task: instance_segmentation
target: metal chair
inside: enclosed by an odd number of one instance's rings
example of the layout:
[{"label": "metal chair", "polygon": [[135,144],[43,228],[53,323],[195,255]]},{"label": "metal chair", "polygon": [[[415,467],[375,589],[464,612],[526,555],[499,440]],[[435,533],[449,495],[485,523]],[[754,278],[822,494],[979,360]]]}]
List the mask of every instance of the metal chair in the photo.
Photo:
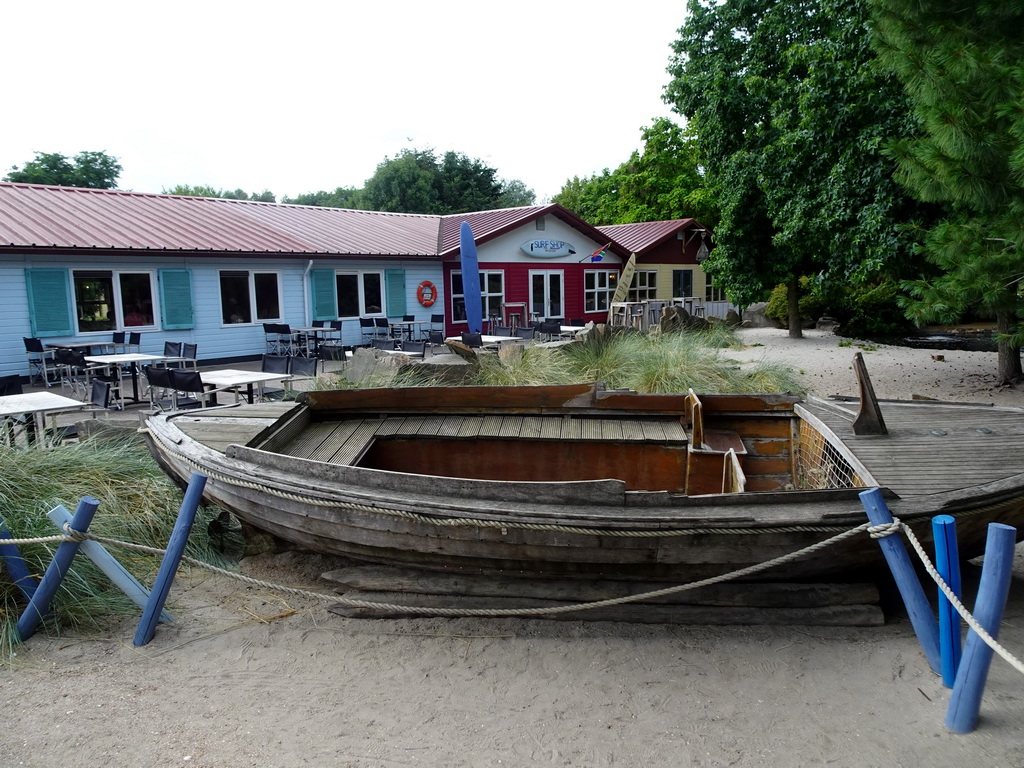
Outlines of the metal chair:
[{"label": "metal chair", "polygon": [[312,381],[316,379],[319,360],[315,357],[292,357],[288,362],[288,378],[283,381],[286,392],[285,399],[294,399],[296,391],[292,385],[297,381]]},{"label": "metal chair", "polygon": [[512,327],[506,326],[496,325],[492,330],[492,335],[499,336],[508,337],[512,337]]},{"label": "metal chair", "polygon": [[169,411],[174,409],[173,384],[170,374],[171,369],[152,365],[145,365],[143,370],[147,383],[147,388],[151,409],[155,411]]},{"label": "metal chair", "polygon": [[371,347],[374,349],[390,351],[394,351],[396,348],[396,339],[375,338],[371,340]]},{"label": "metal chair", "polygon": [[515,336],[522,339],[529,340],[533,340],[536,333],[536,329],[532,327],[519,327],[515,329]]},{"label": "metal chair", "polygon": [[135,353],[141,354],[141,332],[129,332],[127,340],[127,351],[130,353],[134,352]]},{"label": "metal chair", "polygon": [[427,344],[423,341],[411,341],[407,340],[402,342],[401,351],[407,356],[411,358],[425,358],[425,353]]},{"label": "metal chair", "polygon": [[112,343],[113,353],[118,354],[128,352],[126,334],[124,331],[112,332]]},{"label": "metal chair", "polygon": [[387,317],[378,317],[374,318],[375,334],[375,338],[392,338],[392,331]]},{"label": "metal chair", "polygon": [[463,333],[461,337],[462,343],[471,348],[479,348],[483,346],[482,338],[482,334],[478,333]]},{"label": "metal chair", "polygon": [[431,349],[432,355],[437,347],[441,347],[444,352],[450,352],[445,343],[444,335],[441,330],[429,330],[428,333],[426,342]]},{"label": "metal chair", "polygon": [[[288,374],[292,358],[286,355],[264,355],[261,362],[261,371],[267,373],[284,374]],[[284,399],[287,390],[273,386],[268,387],[266,383],[260,383],[259,388],[258,399],[262,401],[278,399]]]},{"label": "metal chair", "polygon": [[29,384],[41,379],[47,388],[51,386],[49,364],[54,362],[54,354],[53,350],[46,349],[39,338],[31,337],[23,337],[29,368]]},{"label": "metal chair", "polygon": [[279,335],[277,331],[277,324],[264,322],[263,325],[265,340],[265,350],[266,354],[273,355],[279,354],[280,350],[279,345]]},{"label": "metal chair", "polygon": [[[194,370],[175,368],[169,369],[174,410],[183,410],[217,405],[216,396],[219,392],[229,391],[229,388],[217,389],[203,383],[199,372]],[[237,400],[238,394],[236,390],[234,393]]]},{"label": "metal chair", "polygon": [[376,326],[374,318],[367,318],[359,317],[359,324],[363,342],[367,343],[376,337]]}]

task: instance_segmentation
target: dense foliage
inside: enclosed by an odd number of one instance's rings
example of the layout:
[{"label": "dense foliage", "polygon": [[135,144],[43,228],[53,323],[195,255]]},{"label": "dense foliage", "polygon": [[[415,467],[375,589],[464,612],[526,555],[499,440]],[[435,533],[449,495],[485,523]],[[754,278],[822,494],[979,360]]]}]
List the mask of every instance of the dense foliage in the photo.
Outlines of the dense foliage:
[{"label": "dense foliage", "polygon": [[265,190],[261,193],[254,193],[250,194],[241,189],[231,190],[221,190],[205,185],[178,185],[172,188],[162,190],[163,194],[243,200],[276,203],[276,197],[271,191]]},{"label": "dense foliage", "polygon": [[717,212],[698,164],[696,141],[684,129],[668,118],[659,118],[642,131],[644,145],[641,152],[634,151],[629,159],[613,171],[605,170],[586,179],[574,177],[567,182],[552,201],[574,212],[589,223],[601,225],[670,220],[691,217],[708,226],[714,226],[717,221]]},{"label": "dense foliage", "polygon": [[28,162],[20,169],[16,166],[12,166],[11,171],[4,177],[4,181],[101,189],[115,189],[122,167],[117,159],[108,155],[103,151],[82,151],[72,159],[58,153],[48,153],[36,152],[33,160]]},{"label": "dense foliage", "polygon": [[1024,2],[1017,0],[935,0],[926,4],[911,0],[867,0],[875,18],[875,43],[884,62],[899,74],[924,130],[892,144],[892,155],[898,162],[898,179],[921,200],[944,204],[949,216],[925,234],[924,251],[943,272],[938,278],[910,282],[911,298],[905,306],[917,321],[956,321],[967,311],[996,318],[999,333],[999,375],[1004,382],[1021,378],[1020,346],[1024,338],[1024,297],[1020,291],[1024,271],[1024,34]]},{"label": "dense foliage", "polygon": [[[791,317],[798,315],[796,288],[799,275],[814,275],[824,284],[865,283],[912,267],[913,249],[904,225],[926,221],[932,214],[909,197],[892,179],[893,161],[882,152],[887,140],[910,134],[915,126],[906,98],[894,77],[875,68],[865,8],[860,0],[691,0],[689,16],[677,42],[665,99],[690,120],[702,166],[722,216],[715,230],[716,246],[705,266],[735,302],[743,304],[762,299],[771,287],[781,282],[794,287],[789,302]],[[790,322],[791,333],[799,335],[799,324]]]}]

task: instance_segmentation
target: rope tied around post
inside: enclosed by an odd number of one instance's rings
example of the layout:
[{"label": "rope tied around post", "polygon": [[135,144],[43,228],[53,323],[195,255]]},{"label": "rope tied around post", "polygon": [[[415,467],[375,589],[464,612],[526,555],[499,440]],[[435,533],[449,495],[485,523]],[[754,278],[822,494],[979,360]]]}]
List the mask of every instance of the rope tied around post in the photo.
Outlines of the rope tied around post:
[{"label": "rope tied around post", "polygon": [[899,518],[894,517],[892,522],[869,526],[866,530],[872,539],[881,539],[899,533],[905,526]]},{"label": "rope tied around post", "polygon": [[61,529],[69,541],[82,542],[93,538],[83,531],[79,531],[72,528],[70,522],[62,524]]}]

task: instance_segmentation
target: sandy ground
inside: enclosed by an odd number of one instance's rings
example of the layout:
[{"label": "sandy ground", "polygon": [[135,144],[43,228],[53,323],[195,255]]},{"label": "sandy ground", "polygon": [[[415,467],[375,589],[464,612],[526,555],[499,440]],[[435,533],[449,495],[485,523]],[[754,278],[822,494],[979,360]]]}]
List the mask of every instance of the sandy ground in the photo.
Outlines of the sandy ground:
[{"label": "sandy ground", "polygon": [[[114,623],[100,637],[35,636],[20,649],[14,666],[0,669],[0,766],[11,766],[456,766],[907,766],[1017,768],[1024,765],[1024,678],[1001,659],[994,659],[977,731],[954,736],[943,725],[950,694],[926,665],[908,621],[896,611],[881,628],[753,627],[695,627],[483,619],[371,621],[341,619],[312,598],[283,595],[195,570],[180,574],[170,595],[174,624],[159,627],[151,644],[133,648],[134,620]],[[1021,390],[994,387],[994,354],[944,352],[944,362],[932,361],[933,352],[881,347],[864,353],[879,397],[934,397],[1014,406],[1024,404]],[[832,335],[810,332],[804,340],[789,340],[783,330],[743,330],[747,350],[729,355],[738,360],[773,360],[793,366],[813,394],[857,394],[850,365],[854,350]],[[244,560],[243,570],[257,577],[328,591],[317,575],[333,566],[316,555],[287,553]],[[1024,656],[1024,559],[1021,555],[1000,640],[1018,656]]]}]

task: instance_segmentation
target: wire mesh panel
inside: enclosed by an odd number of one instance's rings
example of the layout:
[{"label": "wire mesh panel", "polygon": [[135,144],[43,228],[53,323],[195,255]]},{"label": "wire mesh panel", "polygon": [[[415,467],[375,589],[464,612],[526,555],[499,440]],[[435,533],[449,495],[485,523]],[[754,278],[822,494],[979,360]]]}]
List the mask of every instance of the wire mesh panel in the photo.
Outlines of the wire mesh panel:
[{"label": "wire mesh panel", "polygon": [[848,461],[830,441],[817,429],[806,421],[800,420],[797,463],[797,480],[799,489],[830,489],[856,487],[867,487]]}]

